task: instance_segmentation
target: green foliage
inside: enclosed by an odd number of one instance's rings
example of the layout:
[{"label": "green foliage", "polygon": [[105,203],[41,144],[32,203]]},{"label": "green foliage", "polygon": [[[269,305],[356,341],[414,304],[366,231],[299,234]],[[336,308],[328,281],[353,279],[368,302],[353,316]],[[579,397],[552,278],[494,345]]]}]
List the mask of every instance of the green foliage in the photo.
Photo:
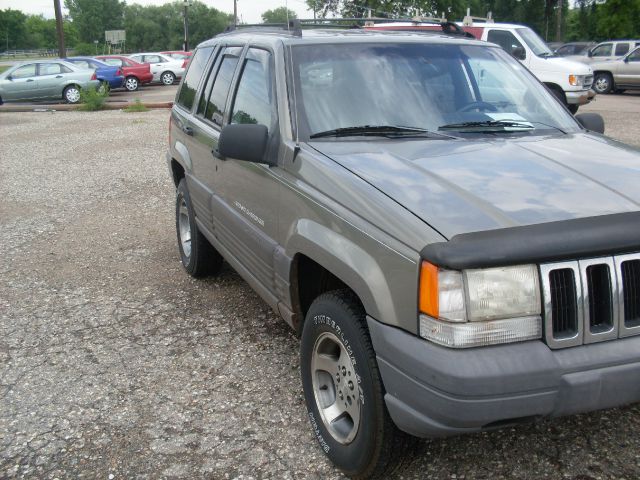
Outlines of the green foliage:
[{"label": "green foliage", "polygon": [[263,23],[278,24],[287,24],[288,19],[292,19],[296,18],[296,14],[294,11],[290,10],[285,7],[280,7],[274,9],[265,11],[262,16]]},{"label": "green foliage", "polygon": [[26,26],[25,25],[27,16],[18,10],[7,9],[5,10],[0,10],[0,50],[8,49],[8,50],[29,48],[27,44]]},{"label": "green foliage", "polygon": [[85,43],[81,42],[74,45],[74,55],[81,56],[88,56],[96,54],[96,48],[94,44]]},{"label": "green foliage", "polygon": [[87,111],[96,111],[104,109],[105,102],[109,95],[109,88],[101,89],[97,89],[94,87],[88,87],[90,88],[80,90],[80,101],[81,103],[80,110]]},{"label": "green foliage", "polygon": [[[528,25],[538,32],[544,39],[555,40],[558,17],[558,0],[356,0],[306,0],[307,5],[321,17],[335,14],[345,16],[366,17],[370,8],[373,16],[384,17],[404,17],[417,15],[430,16],[439,16],[443,14],[450,20],[462,20],[468,7],[473,16],[485,16],[490,10],[497,22],[507,22]],[[562,0],[561,33],[565,40],[600,40],[620,38],[640,38],[640,0]],[[571,4],[574,8],[568,9]]]},{"label": "green foliage", "polygon": [[1,73],[7,70],[12,66],[10,65],[3,65],[1,66],[0,67],[0,73]]},{"label": "green foliage", "polygon": [[[150,51],[183,49],[184,29],[183,25],[184,13],[182,2],[175,1],[158,6],[142,6],[136,3],[126,6],[124,23],[127,34],[127,41],[126,46],[128,51]],[[189,38],[189,45],[191,49],[199,43],[214,36],[223,31],[225,27],[232,23],[232,16],[209,7],[202,2],[197,0],[188,8]]]},{"label": "green foliage", "polygon": [[133,104],[131,104],[123,109],[124,112],[129,113],[146,112],[150,110],[143,104],[139,98],[137,98]]},{"label": "green foliage", "polygon": [[121,29],[123,26],[125,3],[119,0],[65,0],[64,4],[67,8],[77,30],[80,41],[91,44],[96,40],[103,40],[105,30],[112,30]]}]

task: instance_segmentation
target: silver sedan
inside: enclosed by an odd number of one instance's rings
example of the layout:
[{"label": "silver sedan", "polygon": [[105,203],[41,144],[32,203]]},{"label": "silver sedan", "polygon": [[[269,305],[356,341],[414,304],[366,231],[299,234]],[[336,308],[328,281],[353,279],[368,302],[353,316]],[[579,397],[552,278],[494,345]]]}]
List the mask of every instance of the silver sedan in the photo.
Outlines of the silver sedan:
[{"label": "silver sedan", "polygon": [[0,75],[0,103],[14,101],[56,99],[65,101],[69,103],[78,103],[80,99],[80,91],[91,86],[98,88],[100,83],[96,77],[95,71],[83,69],[62,60],[42,60],[23,62],[15,65]]}]

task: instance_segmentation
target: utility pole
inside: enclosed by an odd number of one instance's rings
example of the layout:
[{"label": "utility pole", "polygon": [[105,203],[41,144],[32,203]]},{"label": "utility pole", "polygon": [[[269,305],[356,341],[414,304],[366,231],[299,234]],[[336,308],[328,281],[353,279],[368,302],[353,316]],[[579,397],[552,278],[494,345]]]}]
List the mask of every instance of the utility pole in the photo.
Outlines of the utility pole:
[{"label": "utility pole", "polygon": [[183,51],[188,51],[188,14],[189,0],[185,0],[183,1],[184,11],[184,32]]},{"label": "utility pole", "polygon": [[233,0],[234,2],[234,26],[237,26],[238,22],[237,21],[237,0]]},{"label": "utility pole", "polygon": [[556,41],[558,42],[562,41],[562,18],[563,0],[558,0],[557,5],[557,15],[556,36]]},{"label": "utility pole", "polygon": [[66,58],[66,51],[64,41],[63,21],[61,8],[60,5],[60,0],[54,0],[54,5],[56,21],[56,26],[58,43],[59,55],[60,58]]}]

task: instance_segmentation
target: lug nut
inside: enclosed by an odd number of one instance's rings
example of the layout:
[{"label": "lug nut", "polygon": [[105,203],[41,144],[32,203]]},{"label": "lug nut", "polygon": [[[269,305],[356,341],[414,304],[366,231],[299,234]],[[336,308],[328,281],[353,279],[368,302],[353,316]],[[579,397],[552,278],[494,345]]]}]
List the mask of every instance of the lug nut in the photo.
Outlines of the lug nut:
[{"label": "lug nut", "polygon": [[352,390],[354,389],[354,385],[352,381],[349,381],[348,384],[349,389]]},{"label": "lug nut", "polygon": [[342,375],[345,376],[346,376],[346,369],[343,365],[342,370]]}]

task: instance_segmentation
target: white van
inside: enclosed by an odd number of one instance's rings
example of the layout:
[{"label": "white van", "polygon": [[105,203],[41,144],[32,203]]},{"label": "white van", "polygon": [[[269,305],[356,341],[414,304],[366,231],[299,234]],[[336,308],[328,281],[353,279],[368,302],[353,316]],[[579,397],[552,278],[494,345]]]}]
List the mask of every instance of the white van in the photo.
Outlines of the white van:
[{"label": "white van", "polygon": [[[576,113],[580,105],[588,104],[594,97],[595,93],[591,88],[594,78],[592,69],[587,65],[582,63],[555,56],[543,40],[530,28],[522,25],[502,23],[494,23],[490,17],[481,21],[474,21],[479,18],[467,16],[464,21],[456,23],[461,29],[479,39],[497,44],[517,58],[568,107],[572,113]],[[441,31],[444,27],[430,19],[426,22],[421,21],[409,22],[377,23],[365,28],[387,30],[426,30]]]}]

